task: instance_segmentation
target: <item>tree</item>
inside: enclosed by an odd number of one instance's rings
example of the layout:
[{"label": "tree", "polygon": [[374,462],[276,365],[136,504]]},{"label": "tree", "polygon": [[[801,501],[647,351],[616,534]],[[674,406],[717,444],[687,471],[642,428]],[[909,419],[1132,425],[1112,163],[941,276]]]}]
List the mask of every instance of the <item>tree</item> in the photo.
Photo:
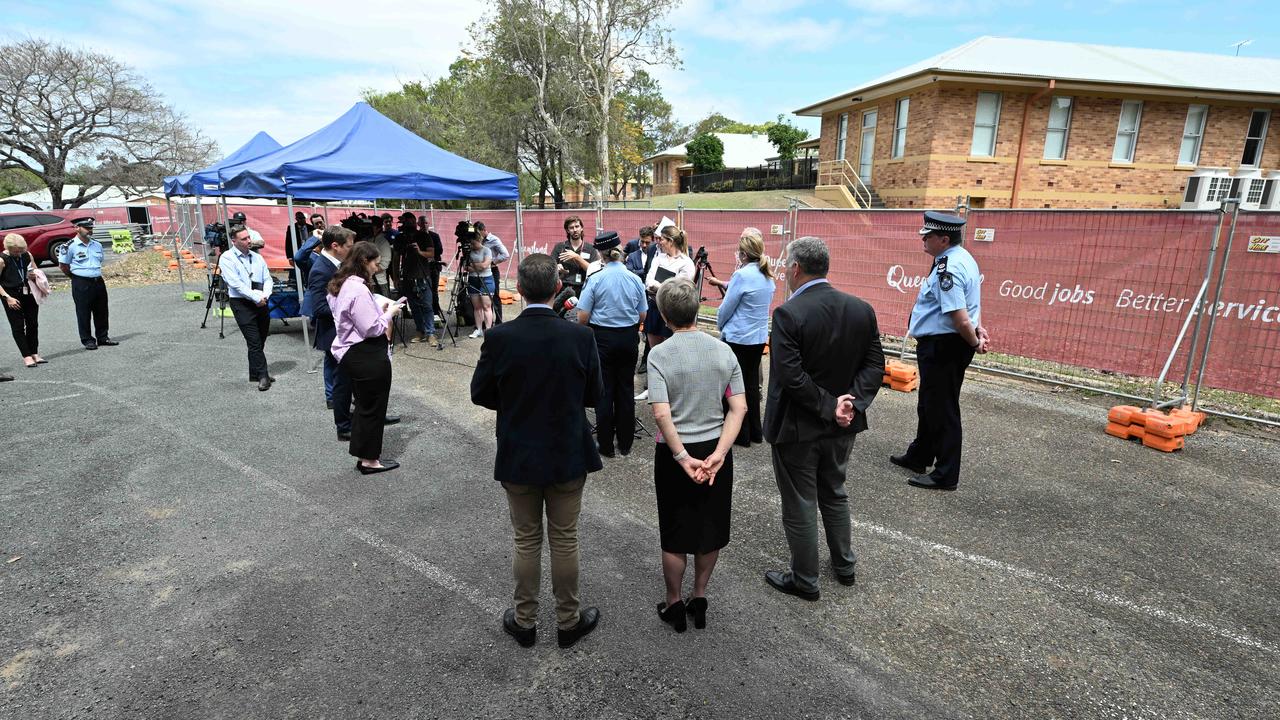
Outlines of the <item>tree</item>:
[{"label": "tree", "polygon": [[[0,47],[0,171],[18,169],[31,173],[50,189],[53,208],[78,207],[100,196],[111,185],[133,188],[157,187],[165,175],[194,170],[209,164],[217,146],[191,127],[131,68],[104,54],[69,48],[38,39],[27,39]],[[63,197],[69,167],[83,167],[85,183],[75,197]]]},{"label": "tree", "polygon": [[753,134],[766,133],[774,123],[771,121],[760,124],[743,123],[729,118],[718,112],[713,112],[705,118],[696,123],[689,131],[689,136],[694,137],[708,133],[714,133]]},{"label": "tree", "polygon": [[644,159],[667,147],[680,143],[682,128],[672,119],[672,106],[663,98],[659,83],[643,69],[637,69],[620,88],[615,101],[615,130],[612,134],[613,155],[618,172],[611,181],[611,193],[615,199],[625,192],[628,183],[642,183],[647,175]]},{"label": "tree", "polygon": [[44,186],[39,177],[29,171],[17,168],[0,171],[0,197],[7,197],[41,189]]},{"label": "tree", "polygon": [[[612,162],[610,135],[614,125],[614,104],[618,79],[643,66],[677,63],[665,19],[678,0],[494,0],[498,14],[507,24],[508,35],[515,37],[521,60],[517,67],[534,85],[538,101],[534,106],[547,122],[549,137],[560,152],[568,143],[564,127],[554,128],[543,110],[550,85],[557,79],[566,79],[576,87],[593,121],[590,135],[595,135],[599,198],[604,198],[609,187]],[[554,52],[562,43],[572,49],[572,60],[564,66],[553,62]]]},{"label": "tree", "polygon": [[770,126],[766,132],[769,140],[777,150],[782,160],[794,160],[796,152],[796,146],[808,137],[808,131],[792,125],[779,114],[777,121]]},{"label": "tree", "polygon": [[693,164],[693,172],[697,174],[720,171],[724,169],[723,156],[724,149],[723,142],[713,134],[705,133],[696,137],[686,145],[687,159]]}]

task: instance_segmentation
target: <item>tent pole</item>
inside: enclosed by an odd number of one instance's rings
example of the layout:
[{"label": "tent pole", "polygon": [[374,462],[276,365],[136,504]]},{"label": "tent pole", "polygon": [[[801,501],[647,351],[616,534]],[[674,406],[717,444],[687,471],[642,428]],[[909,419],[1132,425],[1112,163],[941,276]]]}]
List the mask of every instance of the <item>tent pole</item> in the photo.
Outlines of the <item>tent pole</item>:
[{"label": "tent pole", "polygon": [[199,195],[195,195],[195,219],[197,223],[196,231],[200,233],[203,259],[206,263],[207,287],[212,287],[213,262],[209,255],[210,249],[204,241],[203,234],[205,224],[203,214],[201,199]]},{"label": "tent pole", "polygon": [[[175,258],[178,264],[178,270],[180,285],[180,290],[184,299],[186,293],[184,276],[182,268],[182,256],[179,247],[179,242],[177,234],[173,234],[172,240]],[[166,203],[168,208],[170,225],[171,230],[173,217],[172,212],[172,205],[168,195],[166,195]]]},{"label": "tent pole", "polygon": [[[304,298],[304,286],[300,268],[289,258],[290,263],[293,267],[300,309]],[[296,233],[293,214],[293,200],[292,195],[286,193],[288,219],[290,223],[289,233],[294,235],[295,246],[300,247]],[[310,354],[311,342],[310,343],[308,321],[301,322],[304,336],[304,364]]]}]

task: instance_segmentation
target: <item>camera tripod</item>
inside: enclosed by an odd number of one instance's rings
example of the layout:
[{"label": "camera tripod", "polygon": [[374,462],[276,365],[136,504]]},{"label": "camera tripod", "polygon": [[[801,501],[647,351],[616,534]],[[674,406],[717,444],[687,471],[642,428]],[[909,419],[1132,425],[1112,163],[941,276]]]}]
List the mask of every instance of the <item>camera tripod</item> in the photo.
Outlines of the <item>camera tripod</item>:
[{"label": "camera tripod", "polygon": [[[705,275],[709,273],[713,277],[717,277],[709,260],[705,247],[699,247],[694,259],[696,271],[694,281],[698,296],[700,300],[707,300],[707,298],[703,293]],[[722,298],[726,295],[725,288],[717,286]]]},{"label": "camera tripod", "polygon": [[[470,274],[470,269],[463,261],[465,246],[460,242],[454,257],[455,271],[454,285],[450,293],[450,302],[448,308],[443,314],[445,333],[450,338],[452,346],[456,348],[457,344],[458,330],[457,315],[459,298],[466,295]],[[438,349],[443,349],[443,336],[439,340]],[[448,317],[454,317],[455,321],[451,328]],[[436,312],[439,312],[439,308],[435,308]]]},{"label": "camera tripod", "polygon": [[219,271],[216,267],[210,275],[206,295],[207,299],[205,313],[200,328],[205,330],[208,317],[213,304],[216,298],[218,304],[219,328],[219,339],[225,339],[225,321],[229,298],[227,289],[221,278]]}]

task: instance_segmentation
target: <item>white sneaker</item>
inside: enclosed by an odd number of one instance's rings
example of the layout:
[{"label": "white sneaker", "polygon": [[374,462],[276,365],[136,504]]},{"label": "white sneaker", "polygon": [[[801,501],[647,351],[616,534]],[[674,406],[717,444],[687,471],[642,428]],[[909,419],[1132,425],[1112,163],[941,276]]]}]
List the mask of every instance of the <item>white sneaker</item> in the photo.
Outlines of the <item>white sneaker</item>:
[{"label": "white sneaker", "polygon": [[649,396],[649,392],[647,388],[639,394],[635,395],[634,400],[639,401],[643,400],[647,400]]},{"label": "white sneaker", "polygon": [[483,337],[483,331],[479,329],[476,329],[468,336],[473,339]]}]

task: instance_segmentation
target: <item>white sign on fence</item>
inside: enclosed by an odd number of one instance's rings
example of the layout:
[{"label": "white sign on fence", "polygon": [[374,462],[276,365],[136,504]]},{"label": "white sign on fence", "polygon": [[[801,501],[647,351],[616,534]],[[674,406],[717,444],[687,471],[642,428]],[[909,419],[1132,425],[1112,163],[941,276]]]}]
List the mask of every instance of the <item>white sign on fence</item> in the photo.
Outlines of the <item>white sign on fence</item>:
[{"label": "white sign on fence", "polygon": [[784,226],[780,224],[772,224],[771,227],[771,234],[780,236],[784,234]]},{"label": "white sign on fence", "polygon": [[973,240],[983,242],[993,242],[995,238],[995,228],[975,228]]},{"label": "white sign on fence", "polygon": [[1248,252],[1280,254],[1280,236],[1250,236],[1248,248]]}]

